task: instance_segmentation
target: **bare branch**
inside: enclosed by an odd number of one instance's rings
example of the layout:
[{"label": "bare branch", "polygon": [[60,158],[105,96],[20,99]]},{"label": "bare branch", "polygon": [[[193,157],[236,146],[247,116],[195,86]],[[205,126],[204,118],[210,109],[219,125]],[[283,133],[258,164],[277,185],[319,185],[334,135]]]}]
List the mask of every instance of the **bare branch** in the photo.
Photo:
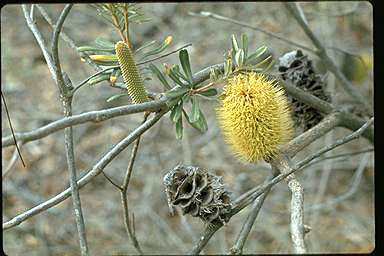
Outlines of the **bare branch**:
[{"label": "bare branch", "polygon": [[66,95],[68,90],[67,90],[61,68],[58,50],[59,33],[60,34],[62,27],[67,16],[73,5],[74,4],[67,4],[64,8],[58,19],[58,20],[54,28],[52,39],[51,50],[52,48],[52,57],[53,63],[55,67],[56,79],[56,84],[58,85],[59,89],[61,95],[64,96]]},{"label": "bare branch", "polygon": [[[86,175],[77,181],[79,188],[80,189],[89,182],[95,177],[122,151],[142,134],[155,124],[169,109],[164,109],[148,120],[137,128],[121,141],[115,145],[112,149],[105,153],[103,157],[96,163]],[[10,220],[3,223],[3,230],[9,229],[18,225],[24,221],[58,204],[66,199],[71,196],[71,192],[70,187],[62,192],[48,200],[28,210],[23,213],[18,215]]]},{"label": "bare branch", "polygon": [[55,83],[57,83],[56,70],[56,68],[54,64],[50,53],[49,53],[47,45],[41,33],[37,27],[34,21],[32,21],[29,15],[27,8],[25,4],[23,4],[22,7],[23,12],[29,28],[32,32],[39,45],[41,49],[45,59],[50,72]]},{"label": "bare branch", "polygon": [[[26,143],[27,142],[39,139],[70,126],[81,124],[92,121],[93,122],[99,122],[107,120],[115,117],[147,111],[151,112],[166,108],[166,104],[167,98],[163,96],[161,99],[143,103],[139,104],[123,106],[102,110],[86,112],[84,113],[63,118],[41,127],[28,132],[15,133],[15,137],[17,141]],[[12,136],[2,137],[2,147],[6,147],[14,144]]]},{"label": "bare branch", "polygon": [[373,123],[374,119],[373,117],[361,127],[357,130],[351,134],[347,136],[342,139],[337,140],[336,142],[330,145],[326,146],[317,152],[309,156],[303,160],[298,163],[296,167],[301,168],[308,163],[314,159],[327,152],[337,147],[360,137],[361,135],[364,131],[366,129]]},{"label": "bare branch", "polygon": [[[120,191],[122,205],[124,220],[124,222],[127,234],[130,238],[132,241],[134,246],[141,256],[143,253],[136,237],[134,227],[134,219],[133,217],[130,221],[129,214],[128,202],[127,193],[129,183],[133,169],[134,162],[136,158],[137,153],[140,142],[140,137],[139,135],[132,149],[130,160],[127,169],[126,174],[124,178],[123,184]],[[144,117],[143,124],[147,119],[148,115],[146,111]]]},{"label": "bare branch", "polygon": [[306,253],[307,251],[304,240],[304,193],[303,188],[296,178],[292,174],[286,178],[290,181],[288,181],[288,186],[291,191],[292,195],[291,202],[291,222],[290,227],[291,233],[291,237],[294,247],[296,253]]}]

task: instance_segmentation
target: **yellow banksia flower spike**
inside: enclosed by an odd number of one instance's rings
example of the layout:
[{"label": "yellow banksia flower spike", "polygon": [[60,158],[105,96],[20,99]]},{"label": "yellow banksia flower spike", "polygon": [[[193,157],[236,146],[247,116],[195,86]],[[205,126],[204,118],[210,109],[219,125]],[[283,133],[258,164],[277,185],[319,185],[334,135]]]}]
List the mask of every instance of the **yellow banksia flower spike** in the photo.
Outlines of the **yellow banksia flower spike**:
[{"label": "yellow banksia flower spike", "polygon": [[236,156],[243,160],[250,162],[256,162],[260,160],[270,161],[280,153],[281,147],[291,139],[293,135],[293,122],[291,116],[288,100],[283,89],[275,83],[277,82],[269,79],[265,76],[254,72],[246,74],[239,74],[229,79],[224,88],[223,96],[220,105],[217,109],[217,117],[226,143],[229,144]]},{"label": "yellow banksia flower spike", "polygon": [[144,83],[138,71],[133,58],[131,50],[127,44],[122,41],[116,42],[115,48],[120,67],[124,81],[127,87],[128,93],[131,98],[133,103],[136,104],[142,103],[147,101],[148,99],[147,95],[144,88]]}]

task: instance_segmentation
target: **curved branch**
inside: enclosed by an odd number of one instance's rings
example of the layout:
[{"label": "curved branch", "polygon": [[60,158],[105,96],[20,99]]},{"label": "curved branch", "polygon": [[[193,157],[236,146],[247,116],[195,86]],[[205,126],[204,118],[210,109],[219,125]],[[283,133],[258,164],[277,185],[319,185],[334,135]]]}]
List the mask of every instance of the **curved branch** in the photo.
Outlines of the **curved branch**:
[{"label": "curved branch", "polygon": [[[105,153],[103,157],[96,163],[86,175],[77,181],[79,189],[88,183],[101,172],[109,163],[138,137],[146,131],[156,123],[164,114],[168,112],[168,109],[164,109],[148,120],[137,128],[125,138],[114,146],[112,149]],[[38,214],[58,204],[66,199],[71,196],[71,190],[72,189],[68,188],[57,195],[21,214],[20,214],[8,221],[3,223],[3,230],[9,229],[18,225],[29,218]]]}]

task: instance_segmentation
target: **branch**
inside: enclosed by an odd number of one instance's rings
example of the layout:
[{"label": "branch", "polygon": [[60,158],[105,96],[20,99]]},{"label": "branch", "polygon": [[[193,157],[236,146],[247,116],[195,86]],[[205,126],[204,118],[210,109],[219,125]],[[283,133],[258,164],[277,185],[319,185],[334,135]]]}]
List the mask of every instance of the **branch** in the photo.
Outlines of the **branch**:
[{"label": "branch", "polygon": [[[161,109],[166,108],[167,97],[163,97],[158,100],[156,100],[140,104],[123,106],[102,110],[86,112],[81,114],[71,116],[60,119],[49,124],[28,132],[15,133],[15,137],[18,142],[22,142],[24,143],[42,138],[67,127],[85,123],[90,121],[95,122],[99,122],[107,120],[115,117],[142,112],[146,111],[151,112],[157,111]],[[14,144],[12,136],[2,137],[2,147],[10,146]]]},{"label": "branch", "polygon": [[44,39],[42,35],[37,27],[35,22],[31,20],[31,18],[28,12],[26,5],[23,4],[22,7],[23,12],[29,28],[33,34],[39,45],[42,51],[43,55],[45,59],[50,72],[55,83],[57,83],[56,71],[56,67],[55,67],[51,56],[48,50],[48,48]]},{"label": "branch", "polygon": [[338,203],[347,199],[356,193],[357,190],[359,185],[369,158],[369,154],[366,154],[361,161],[353,176],[352,181],[351,188],[346,192],[339,196],[324,203],[311,206],[307,207],[305,210],[305,212],[314,210],[318,210]]},{"label": "branch", "polygon": [[250,25],[230,18],[216,14],[211,12],[202,11],[199,13],[190,12],[188,13],[192,16],[196,16],[212,18],[218,20],[228,22],[252,29],[253,30],[261,32],[269,36],[277,39],[305,50],[314,53],[316,52],[312,49],[308,47],[292,41],[278,35],[270,32]]},{"label": "branch", "polygon": [[351,134],[347,136],[342,139],[337,140],[336,142],[330,145],[326,146],[317,152],[309,156],[297,164],[298,168],[302,168],[302,167],[321,155],[337,147],[360,137],[365,130],[372,124],[373,124],[374,119],[373,117],[361,127],[357,130]]},{"label": "branch", "polygon": [[291,191],[292,195],[291,202],[291,222],[290,227],[291,233],[291,237],[294,247],[296,253],[306,253],[307,251],[304,240],[305,229],[304,228],[304,193],[303,188],[299,181],[294,177],[294,174],[287,177],[288,186]]},{"label": "branch", "polygon": [[60,61],[59,57],[58,48],[58,43],[59,35],[61,31],[62,27],[67,16],[73,5],[74,4],[67,4],[64,8],[58,19],[58,20],[54,28],[52,39],[52,55],[53,63],[55,67],[56,79],[56,84],[58,85],[59,89],[61,95],[64,96],[67,94],[67,90],[63,75],[61,69]]},{"label": "branch", "polygon": [[348,93],[367,110],[370,115],[374,114],[373,113],[371,105],[366,102],[368,102],[365,97],[362,96],[340,70],[330,57],[328,56],[325,48],[321,42],[316,36],[311,29],[305,22],[300,14],[299,8],[296,3],[284,3],[285,6],[298,23],[317,49],[316,54],[323,60],[325,65],[329,71],[333,73],[337,79],[341,82],[341,84],[346,92]]},{"label": "branch", "polygon": [[[75,160],[73,140],[73,133],[72,126],[71,126],[64,129],[64,135],[66,156],[69,175],[69,179],[70,185],[75,218],[79,239],[81,255],[85,256],[89,254],[88,249],[88,245],[86,235],[84,219],[81,204],[80,196],[77,181]],[[52,55],[55,68],[57,81],[56,81],[60,94],[64,110],[65,117],[68,117],[72,115],[72,98],[71,91],[73,88],[71,83],[68,77],[64,77],[62,72],[58,50],[59,35],[65,20],[71,9],[74,4],[67,4],[62,11],[54,28],[52,39]]]},{"label": "branch", "polygon": [[[103,157],[96,163],[86,175],[77,181],[79,188],[80,189],[89,182],[95,177],[122,151],[134,141],[142,134],[155,124],[163,115],[169,111],[169,109],[164,109],[148,120],[137,128],[125,138],[114,146],[112,149],[105,153]],[[71,192],[70,187],[62,192],[48,200],[20,214],[8,221],[3,223],[3,230],[9,229],[18,225],[29,218],[38,214],[58,204],[66,199],[71,196]]]},{"label": "branch", "polygon": [[[251,230],[253,225],[264,202],[266,197],[270,191],[271,187],[268,187],[263,194],[262,194],[257,198],[254,200],[251,212],[248,216],[241,230],[234,246],[230,249],[230,253],[233,254],[241,255],[243,252],[243,248]],[[267,178],[267,181],[271,181],[270,180],[278,175],[278,173],[275,168],[271,169],[273,173]]]}]

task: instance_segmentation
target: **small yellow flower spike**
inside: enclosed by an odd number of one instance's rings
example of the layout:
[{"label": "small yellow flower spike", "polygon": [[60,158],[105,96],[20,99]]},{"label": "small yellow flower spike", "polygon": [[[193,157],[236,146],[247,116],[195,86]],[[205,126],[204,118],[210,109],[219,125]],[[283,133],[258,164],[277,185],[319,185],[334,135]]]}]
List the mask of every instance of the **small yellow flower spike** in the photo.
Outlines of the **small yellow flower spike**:
[{"label": "small yellow flower spike", "polygon": [[171,44],[171,43],[173,39],[173,37],[172,36],[168,36],[164,41],[166,45],[167,43],[167,45]]},{"label": "small yellow flower spike", "polygon": [[139,104],[147,101],[148,99],[144,87],[144,83],[138,71],[132,56],[131,50],[127,44],[122,41],[118,41],[115,46],[116,53],[124,81],[127,87],[128,93],[132,100],[133,104]]},{"label": "small yellow flower spike", "polygon": [[217,116],[225,140],[231,147],[236,156],[243,160],[254,162],[261,160],[269,161],[278,155],[282,146],[288,142],[292,138],[293,132],[293,122],[291,116],[288,100],[282,88],[276,84],[276,81],[267,79],[264,75],[255,73],[250,73],[246,74],[239,74],[229,79],[228,83],[224,87],[223,98],[220,105],[217,109]]}]

